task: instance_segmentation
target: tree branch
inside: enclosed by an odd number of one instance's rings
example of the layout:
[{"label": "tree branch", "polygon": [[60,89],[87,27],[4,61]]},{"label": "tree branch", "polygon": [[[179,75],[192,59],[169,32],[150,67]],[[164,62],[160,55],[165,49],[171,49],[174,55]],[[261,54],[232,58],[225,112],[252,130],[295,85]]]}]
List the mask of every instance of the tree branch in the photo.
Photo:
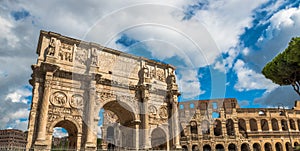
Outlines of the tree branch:
[{"label": "tree branch", "polygon": [[300,81],[294,81],[293,83],[292,81],[292,85],[295,92],[296,90],[296,92],[300,97],[300,90],[299,89],[300,85]]}]

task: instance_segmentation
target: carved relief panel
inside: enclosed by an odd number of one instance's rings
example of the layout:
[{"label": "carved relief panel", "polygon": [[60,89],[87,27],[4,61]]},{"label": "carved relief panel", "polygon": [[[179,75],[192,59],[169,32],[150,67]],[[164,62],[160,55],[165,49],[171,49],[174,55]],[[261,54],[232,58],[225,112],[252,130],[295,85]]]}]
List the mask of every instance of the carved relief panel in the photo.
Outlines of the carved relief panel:
[{"label": "carved relief panel", "polygon": [[69,95],[71,96],[69,97],[67,96],[65,92],[59,91],[55,91],[57,92],[52,93],[50,97],[50,104],[48,112],[49,117],[48,115],[49,122],[51,122],[58,118],[63,117],[68,117],[72,118],[76,120],[80,123],[81,122],[84,104],[84,100],[82,95],[78,94]]}]

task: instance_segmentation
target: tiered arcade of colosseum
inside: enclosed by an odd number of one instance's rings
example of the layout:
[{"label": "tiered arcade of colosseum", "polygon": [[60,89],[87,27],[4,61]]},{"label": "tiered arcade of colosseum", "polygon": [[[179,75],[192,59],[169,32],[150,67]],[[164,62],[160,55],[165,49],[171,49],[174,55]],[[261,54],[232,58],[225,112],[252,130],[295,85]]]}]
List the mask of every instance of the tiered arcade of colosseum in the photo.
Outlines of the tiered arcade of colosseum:
[{"label": "tiered arcade of colosseum", "polygon": [[244,151],[290,151],[294,147],[298,145],[300,141],[300,101],[296,101],[294,109],[287,109],[280,105],[278,107],[270,108],[240,108],[235,98],[228,98],[226,99],[203,100],[195,101],[181,102],[179,105],[179,120],[182,132],[180,141],[183,149],[186,150],[199,150],[208,151],[212,150],[223,151],[235,151],[239,150]]}]

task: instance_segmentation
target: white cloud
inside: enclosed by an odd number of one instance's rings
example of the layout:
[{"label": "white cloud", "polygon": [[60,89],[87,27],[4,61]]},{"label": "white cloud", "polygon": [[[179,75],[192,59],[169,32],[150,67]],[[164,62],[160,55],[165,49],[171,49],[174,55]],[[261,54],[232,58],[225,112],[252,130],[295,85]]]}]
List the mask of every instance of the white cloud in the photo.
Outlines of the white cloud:
[{"label": "white cloud", "polygon": [[68,134],[66,130],[60,127],[55,127],[53,132],[53,136],[59,138],[60,138],[68,136]]},{"label": "white cloud", "polygon": [[26,104],[26,103],[30,101],[31,100],[26,99],[26,97],[31,96],[31,91],[30,91],[27,89],[17,89],[17,90],[8,94],[7,95],[5,99],[5,100],[15,102],[21,102]]},{"label": "white cloud", "polygon": [[27,131],[28,124],[28,120],[23,121],[19,120],[16,120],[16,121],[12,123],[9,127],[14,129],[18,129],[23,131]]},{"label": "white cloud", "polygon": [[101,130],[102,126],[97,126],[97,138],[101,138],[102,136],[102,128]]},{"label": "white cloud", "polygon": [[253,18],[252,16],[253,10],[262,4],[266,2],[266,0],[258,1],[254,1],[250,0],[242,1],[228,0],[230,1],[210,1],[210,4],[206,10],[202,10],[196,13],[195,17],[202,21],[207,29],[209,31],[219,47],[221,51],[227,52],[230,48],[238,45],[239,41],[239,37],[244,31],[246,27],[251,27]]},{"label": "white cloud", "polygon": [[279,106],[284,106],[287,108],[292,108],[294,105],[296,100],[299,100],[299,95],[293,90],[292,86],[288,85],[290,86],[282,86],[278,87],[275,89],[273,91],[264,93],[263,96],[254,99],[254,103],[263,105],[264,106],[269,106],[272,108],[276,108]]},{"label": "white cloud", "polygon": [[261,74],[258,73],[253,70],[248,68],[245,64],[245,62],[239,59],[240,60],[237,60],[233,68],[237,75],[238,79],[237,83],[234,86],[235,89],[239,91],[244,91],[262,89],[266,89],[268,93],[269,92],[275,89],[275,88],[279,86],[271,82],[271,80],[267,79]]},{"label": "white cloud", "polygon": [[239,52],[236,48],[232,48],[230,49],[229,49],[227,53],[228,55],[228,57],[224,58],[220,61],[217,61],[214,66],[214,69],[217,69],[223,72],[225,72],[232,68],[234,61],[238,55],[239,53]]},{"label": "white cloud", "polygon": [[179,84],[180,88],[179,88],[182,93],[183,98],[188,99],[192,99],[206,92],[201,90],[200,89],[201,85],[200,84],[199,77],[197,73],[197,70],[187,69],[179,69],[179,75],[181,75],[177,82]]},{"label": "white cloud", "polygon": [[15,112],[9,115],[6,116],[8,116],[12,119],[14,119],[27,118],[29,115],[29,110],[27,109],[20,109]]}]

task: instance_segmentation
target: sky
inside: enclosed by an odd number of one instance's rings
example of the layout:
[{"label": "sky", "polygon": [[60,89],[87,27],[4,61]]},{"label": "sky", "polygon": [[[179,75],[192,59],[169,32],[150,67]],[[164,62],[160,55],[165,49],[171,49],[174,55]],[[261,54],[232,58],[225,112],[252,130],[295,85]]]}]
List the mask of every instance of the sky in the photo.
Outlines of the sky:
[{"label": "sky", "polygon": [[174,0],[170,1],[154,0],[109,0],[89,0],[82,2],[70,0],[61,1],[55,0],[50,1],[30,0],[25,1],[13,0],[0,0],[0,129],[8,128],[27,129],[31,98],[31,87],[28,81],[32,72],[30,66],[36,63],[37,58],[36,49],[40,30],[52,31],[81,40],[95,42],[108,47],[139,56],[174,65],[177,69],[176,74],[181,94],[180,101],[196,100],[220,98],[236,98],[241,107],[246,108],[276,107],[281,104],[287,107],[293,107],[294,101],[300,99],[290,86],[280,86],[273,83],[262,75],[261,71],[265,65],[286,48],[291,38],[300,35],[300,0],[216,0],[212,1],[204,0]]}]

